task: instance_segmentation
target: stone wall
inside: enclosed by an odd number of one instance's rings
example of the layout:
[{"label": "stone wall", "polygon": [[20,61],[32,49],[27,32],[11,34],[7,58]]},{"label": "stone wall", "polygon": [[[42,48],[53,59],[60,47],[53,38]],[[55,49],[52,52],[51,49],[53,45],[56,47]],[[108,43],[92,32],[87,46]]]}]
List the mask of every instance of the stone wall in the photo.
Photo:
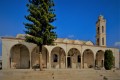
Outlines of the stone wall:
[{"label": "stone wall", "polygon": [[[89,45],[72,44],[70,43],[71,44],[59,42],[54,44],[57,44],[53,46],[44,46],[43,51],[43,61],[42,61],[44,69],[45,68],[49,68],[49,69],[54,67],[58,69],[59,68],[68,68],[67,64],[69,63],[67,61],[68,57],[71,57],[71,66],[72,64],[71,68],[78,68],[80,65],[80,68],[84,68],[85,65],[88,69],[90,65],[94,65],[92,66],[95,67],[95,61],[97,58],[96,56],[98,51],[100,51],[100,50],[104,52],[104,51],[109,49],[113,51],[115,58],[115,67],[118,68],[119,68],[119,50],[115,48],[109,48],[97,46]],[[26,46],[27,50],[28,48],[29,55],[23,55],[25,56],[29,56],[30,66],[31,69],[34,64],[38,64],[39,63],[39,59],[38,50],[34,48],[38,47],[35,44],[24,42],[24,40],[16,39],[11,39],[5,38],[3,39],[2,40],[2,51],[3,69],[8,69],[13,68],[10,66],[14,64],[11,62],[10,61],[10,57],[13,57],[14,57],[14,53],[17,53],[17,57],[16,57],[19,60],[20,56],[19,58],[20,53],[19,52],[19,47],[17,50],[17,48],[13,51],[13,53],[14,51],[13,56],[11,56],[11,48],[12,50],[13,46],[18,45],[22,45]],[[79,53],[81,61],[79,64],[77,61],[77,57],[78,55],[69,56],[69,52],[70,53],[74,53],[74,51],[72,52],[72,51],[70,52],[71,49],[74,49],[78,51],[77,53]],[[86,50],[90,50],[92,54],[91,53],[91,57],[87,55],[83,61],[84,56],[83,56]],[[58,55],[58,59],[57,62],[53,62],[53,55],[56,54]],[[102,58],[100,58],[99,57],[98,64],[100,66]],[[19,61],[15,60],[17,59],[11,61],[13,61],[19,63]],[[101,53],[100,57],[103,55]],[[26,53],[28,52],[24,52],[22,53]],[[23,51],[25,51],[24,49]]]}]

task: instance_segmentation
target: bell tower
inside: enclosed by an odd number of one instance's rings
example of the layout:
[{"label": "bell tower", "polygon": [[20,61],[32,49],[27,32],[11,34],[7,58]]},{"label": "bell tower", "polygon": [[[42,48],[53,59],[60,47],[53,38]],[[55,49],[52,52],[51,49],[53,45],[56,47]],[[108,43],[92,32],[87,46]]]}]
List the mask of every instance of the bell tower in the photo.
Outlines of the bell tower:
[{"label": "bell tower", "polygon": [[96,45],[101,46],[107,47],[106,46],[106,21],[102,15],[101,14],[98,18],[97,22],[96,23]]}]

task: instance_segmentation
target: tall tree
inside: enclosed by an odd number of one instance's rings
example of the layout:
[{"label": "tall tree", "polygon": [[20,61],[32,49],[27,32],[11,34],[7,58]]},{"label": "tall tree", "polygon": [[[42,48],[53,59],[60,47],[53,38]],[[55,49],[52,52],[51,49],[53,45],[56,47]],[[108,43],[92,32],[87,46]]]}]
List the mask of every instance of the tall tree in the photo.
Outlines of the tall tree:
[{"label": "tall tree", "polygon": [[53,0],[29,0],[29,3],[27,5],[29,14],[26,16],[24,17],[29,21],[26,23],[24,23],[26,29],[25,33],[28,34],[25,38],[26,38],[26,41],[32,43],[36,44],[39,48],[40,60],[39,58],[40,62],[39,60],[40,68],[41,71],[42,69],[42,62],[41,64],[42,56],[42,49],[43,45],[50,45],[54,44],[54,40],[58,37],[57,36],[54,30],[55,28],[52,24],[55,20],[56,15],[54,14],[54,10],[55,11],[53,7],[54,7],[54,3]]}]

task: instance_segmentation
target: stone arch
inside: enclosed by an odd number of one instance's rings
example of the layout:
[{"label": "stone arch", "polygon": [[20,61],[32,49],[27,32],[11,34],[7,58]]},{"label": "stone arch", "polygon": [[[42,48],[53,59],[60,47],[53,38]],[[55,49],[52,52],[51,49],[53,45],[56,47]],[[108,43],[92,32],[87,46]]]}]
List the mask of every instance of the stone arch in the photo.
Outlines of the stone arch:
[{"label": "stone arch", "polygon": [[67,60],[67,68],[80,68],[81,60],[81,56],[80,51],[76,48],[72,48],[68,51]]},{"label": "stone arch", "polygon": [[69,46],[67,49],[66,55],[68,55],[70,50],[74,49],[78,51],[81,56],[81,54],[80,49],[82,49],[77,46]]},{"label": "stone arch", "polygon": [[[39,49],[40,48],[36,47],[32,50],[31,57],[31,65],[33,69],[33,66],[39,64]],[[46,47],[43,47],[42,50],[42,62],[43,68],[47,68],[47,64],[49,63],[49,53]]]},{"label": "stone arch", "polygon": [[17,44],[13,46],[10,51],[10,67],[14,69],[26,69],[30,68],[30,54],[28,49],[25,45],[21,44]]},{"label": "stone arch", "polygon": [[51,47],[50,52],[52,52],[52,50],[58,47],[58,48],[62,49],[65,53],[65,55],[67,55],[66,52],[67,54],[66,49],[64,46],[58,45],[56,46],[52,46],[52,49]]},{"label": "stone arch", "polygon": [[95,66],[99,68],[105,67],[104,66],[104,51],[100,50],[98,50],[96,54]]},{"label": "stone arch", "polygon": [[[66,58],[66,55],[64,49],[60,47],[54,47],[51,52],[51,67],[54,68],[65,68],[66,63],[65,65]],[[54,60],[55,58],[55,54],[57,57],[56,58],[58,59]]]},{"label": "stone arch", "polygon": [[83,56],[83,68],[93,68],[94,66],[94,54],[92,50],[88,49],[86,49],[85,51],[84,49]]}]

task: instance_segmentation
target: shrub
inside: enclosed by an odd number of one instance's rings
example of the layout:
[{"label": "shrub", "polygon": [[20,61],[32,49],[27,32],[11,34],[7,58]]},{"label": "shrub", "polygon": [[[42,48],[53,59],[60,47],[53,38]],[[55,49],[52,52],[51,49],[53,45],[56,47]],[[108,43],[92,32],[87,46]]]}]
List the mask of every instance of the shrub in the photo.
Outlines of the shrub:
[{"label": "shrub", "polygon": [[104,66],[106,70],[111,70],[113,66],[113,59],[114,61],[113,52],[110,50],[106,50],[104,56]]}]

